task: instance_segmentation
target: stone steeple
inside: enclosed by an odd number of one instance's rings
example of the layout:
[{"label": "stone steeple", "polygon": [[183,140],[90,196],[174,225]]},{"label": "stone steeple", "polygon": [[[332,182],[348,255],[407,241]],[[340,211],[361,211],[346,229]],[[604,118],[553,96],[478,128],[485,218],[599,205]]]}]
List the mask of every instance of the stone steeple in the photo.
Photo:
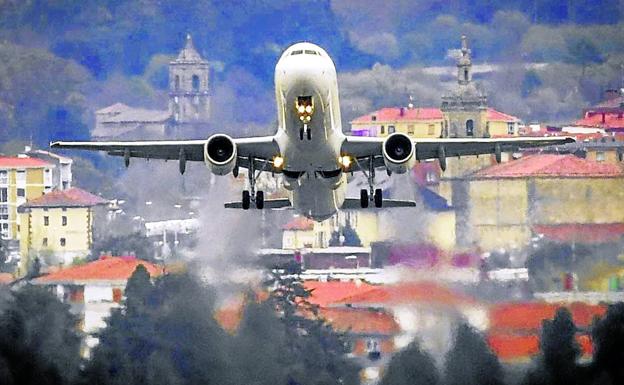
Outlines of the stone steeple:
[{"label": "stone steeple", "polygon": [[209,80],[209,63],[201,57],[194,45],[190,34],[187,34],[184,47],[179,53],[176,59],[169,64],[169,110],[173,119],[174,124],[185,124],[206,123],[209,119],[210,115]]},{"label": "stone steeple", "polygon": [[461,55],[457,62],[457,85],[455,89],[442,97],[441,109],[444,117],[443,137],[485,137],[489,136],[489,129],[486,122],[487,102],[486,96],[480,92],[472,81],[472,66],[471,51],[468,46],[468,42],[466,36],[461,36]]}]

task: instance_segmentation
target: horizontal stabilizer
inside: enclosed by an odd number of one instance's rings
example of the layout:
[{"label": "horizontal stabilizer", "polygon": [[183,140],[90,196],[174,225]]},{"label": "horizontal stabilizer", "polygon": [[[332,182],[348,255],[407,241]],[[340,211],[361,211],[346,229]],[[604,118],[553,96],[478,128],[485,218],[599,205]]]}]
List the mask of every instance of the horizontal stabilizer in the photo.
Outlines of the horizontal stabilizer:
[{"label": "horizontal stabilizer", "polygon": [[[289,199],[283,198],[281,199],[270,199],[264,200],[264,208],[269,209],[278,209],[291,208],[292,206]],[[225,203],[224,207],[234,209],[243,209],[242,202],[237,201],[235,202],[231,202]],[[253,207],[253,204],[250,206]]]},{"label": "horizontal stabilizer", "polygon": [[[382,203],[382,208],[387,208],[410,207],[416,207],[416,202],[408,200],[384,199]],[[361,203],[360,199],[356,198],[346,198],[343,204],[342,209],[361,209]],[[368,208],[374,208],[373,204],[371,201]]]}]

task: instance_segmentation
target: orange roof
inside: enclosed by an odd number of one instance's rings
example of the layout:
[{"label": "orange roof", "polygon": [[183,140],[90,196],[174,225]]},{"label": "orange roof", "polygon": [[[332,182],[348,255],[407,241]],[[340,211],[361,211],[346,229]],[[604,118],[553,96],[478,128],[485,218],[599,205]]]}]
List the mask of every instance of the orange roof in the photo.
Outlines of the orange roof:
[{"label": "orange roof", "polygon": [[348,281],[349,282],[333,281],[324,282],[316,281],[306,281],[304,284],[306,289],[312,291],[311,297],[307,300],[311,303],[318,305],[322,307],[330,305],[343,299],[354,295],[371,291],[377,287],[367,283]]},{"label": "orange roof", "polygon": [[590,305],[582,303],[574,303],[569,305],[555,304],[540,302],[525,302],[521,303],[509,303],[493,305],[490,309],[489,319],[490,323],[490,330],[499,331],[504,331],[509,333],[516,332],[524,332],[529,331],[536,332],[541,328],[543,320],[552,319],[559,308],[564,307],[568,308],[572,314],[573,319],[576,325],[580,327],[588,327],[595,316],[602,316],[606,311],[606,307],[602,305]]},{"label": "orange roof", "polygon": [[624,171],[618,165],[588,160],[571,155],[545,154],[535,154],[522,157],[522,158],[499,164],[483,169],[472,175],[477,178],[514,178],[537,177],[620,177],[624,176]]},{"label": "orange roof", "polygon": [[[499,359],[507,361],[522,360],[526,360],[539,353],[539,338],[537,334],[527,335],[516,335],[496,333],[488,333],[487,340],[489,346]],[[589,335],[584,334],[575,336],[581,348],[581,352],[583,356],[591,356],[593,349],[592,342]]]},{"label": "orange roof", "polygon": [[136,269],[138,265],[143,265],[152,277],[163,274],[163,269],[159,266],[146,261],[141,260],[131,256],[117,257],[104,256],[98,260],[77,266],[69,267],[35,279],[33,283],[40,284],[62,284],[66,283],[73,284],[83,284],[106,281],[127,281]]},{"label": "orange roof", "polygon": [[400,327],[391,315],[384,311],[365,309],[337,308],[322,308],[320,311],[320,316],[329,322],[335,330],[342,332],[348,332],[354,334],[371,334],[392,335],[400,333]]},{"label": "orange roof", "polygon": [[237,306],[227,307],[218,309],[214,315],[215,319],[221,326],[224,330],[230,333],[233,333],[237,330],[242,318],[242,314],[243,308],[242,303]]},{"label": "orange roof", "polygon": [[0,168],[6,169],[7,168],[33,168],[52,167],[53,165],[47,162],[37,158],[12,156],[12,157],[0,156]]},{"label": "orange roof", "polygon": [[402,304],[416,304],[423,303],[453,306],[468,303],[473,303],[476,301],[471,297],[458,293],[444,286],[431,282],[419,282],[417,283],[410,283],[380,286],[368,291],[350,296],[334,302],[335,303],[375,306]]},{"label": "orange roof", "polygon": [[56,190],[34,199],[28,201],[20,207],[22,208],[55,207],[88,207],[107,203],[108,202],[104,199],[79,188],[72,188],[65,190]]},{"label": "orange roof", "polygon": [[314,221],[308,218],[302,216],[298,216],[293,218],[293,219],[281,228],[284,230],[300,230],[298,231],[312,230],[314,226]]},{"label": "orange roof", "polygon": [[601,224],[592,223],[588,224],[569,224],[547,225],[537,225],[533,226],[534,233],[543,234],[546,238],[561,242],[578,242],[588,244],[614,242],[619,241],[624,234],[624,223],[615,223]]},{"label": "orange roof", "polygon": [[14,279],[13,275],[9,273],[3,272],[4,273],[0,273],[0,285],[4,284],[8,284],[14,281]]},{"label": "orange roof", "polygon": [[[356,118],[351,123],[389,122],[400,121],[437,120],[443,120],[443,115],[441,109],[428,107],[424,108],[387,107]],[[487,120],[494,121],[520,121],[517,117],[503,113],[492,108],[487,108]]]},{"label": "orange roof", "polygon": [[613,129],[624,128],[624,117],[622,114],[614,113],[604,113],[604,123],[603,120],[603,113],[598,113],[594,114],[590,113],[585,117],[576,121],[574,124],[579,126],[596,127],[608,129]]},{"label": "orange roof", "polygon": [[486,119],[489,121],[503,121],[507,122],[511,121],[518,122],[520,121],[520,119],[516,117],[496,110],[492,108],[488,108],[487,111],[487,115]]}]

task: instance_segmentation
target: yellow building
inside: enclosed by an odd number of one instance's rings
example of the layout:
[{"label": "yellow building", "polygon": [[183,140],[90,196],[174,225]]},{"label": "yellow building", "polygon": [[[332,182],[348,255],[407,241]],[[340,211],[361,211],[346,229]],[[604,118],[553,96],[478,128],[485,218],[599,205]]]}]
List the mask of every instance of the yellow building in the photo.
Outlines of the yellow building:
[{"label": "yellow building", "polygon": [[42,160],[25,156],[18,156],[14,157],[0,157],[0,227],[2,238],[8,240],[17,240],[19,236],[20,219],[17,213],[17,207],[27,201],[41,196],[52,188],[53,184],[52,171],[54,165]]},{"label": "yellow building", "polygon": [[[522,248],[527,246],[532,236],[540,234],[557,241],[593,241],[624,226],[624,169],[617,164],[600,163],[570,155],[535,154],[483,169],[461,181],[457,180],[453,190],[454,200],[457,211],[457,235],[459,244],[477,246],[484,250]],[[611,234],[617,238],[623,234]]]},{"label": "yellow building", "polygon": [[50,264],[70,264],[74,258],[82,258],[87,256],[91,249],[93,241],[93,227],[96,208],[106,205],[107,201],[99,197],[77,188],[62,191],[58,190],[28,201],[19,207],[21,225],[20,230],[20,250],[22,257],[21,271],[24,272],[29,263],[29,256],[37,256],[41,258],[50,258],[44,262]]}]

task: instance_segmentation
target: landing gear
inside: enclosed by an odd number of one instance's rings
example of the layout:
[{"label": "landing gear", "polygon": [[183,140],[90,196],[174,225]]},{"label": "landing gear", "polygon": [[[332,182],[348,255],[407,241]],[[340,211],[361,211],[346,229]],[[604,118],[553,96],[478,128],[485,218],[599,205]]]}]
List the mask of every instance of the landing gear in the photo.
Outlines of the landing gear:
[{"label": "landing gear", "polygon": [[304,140],[304,137],[307,137],[308,140],[311,140],[311,130],[307,124],[305,124],[300,128],[299,137],[300,135],[300,140]]},{"label": "landing gear", "polygon": [[300,140],[302,140],[303,142],[304,136],[304,128],[302,127],[301,126],[299,134],[300,138]]},{"label": "landing gear", "polygon": [[360,200],[361,208],[367,208],[369,204],[369,195],[367,190],[365,189],[361,189],[360,194]]},{"label": "landing gear", "polygon": [[307,139],[310,140],[311,140],[311,131],[309,127],[306,129],[307,135]]},{"label": "landing gear", "polygon": [[380,189],[376,189],[374,193],[374,204],[376,208],[380,208],[382,207],[383,201],[382,190]]},{"label": "landing gear", "polygon": [[264,192],[262,191],[257,191],[256,194],[255,200],[256,208],[260,210],[262,210],[264,207]]},{"label": "landing gear", "polygon": [[245,210],[249,209],[251,200],[253,200],[255,204],[257,209],[264,209],[264,191],[256,191],[255,183],[257,177],[256,175],[254,159],[250,156],[249,158],[248,179],[249,183],[250,191],[244,190],[242,194],[242,208]]},{"label": "landing gear", "polygon": [[250,206],[250,194],[248,190],[244,190],[243,192],[242,190],[242,207],[244,210],[248,210]]}]

